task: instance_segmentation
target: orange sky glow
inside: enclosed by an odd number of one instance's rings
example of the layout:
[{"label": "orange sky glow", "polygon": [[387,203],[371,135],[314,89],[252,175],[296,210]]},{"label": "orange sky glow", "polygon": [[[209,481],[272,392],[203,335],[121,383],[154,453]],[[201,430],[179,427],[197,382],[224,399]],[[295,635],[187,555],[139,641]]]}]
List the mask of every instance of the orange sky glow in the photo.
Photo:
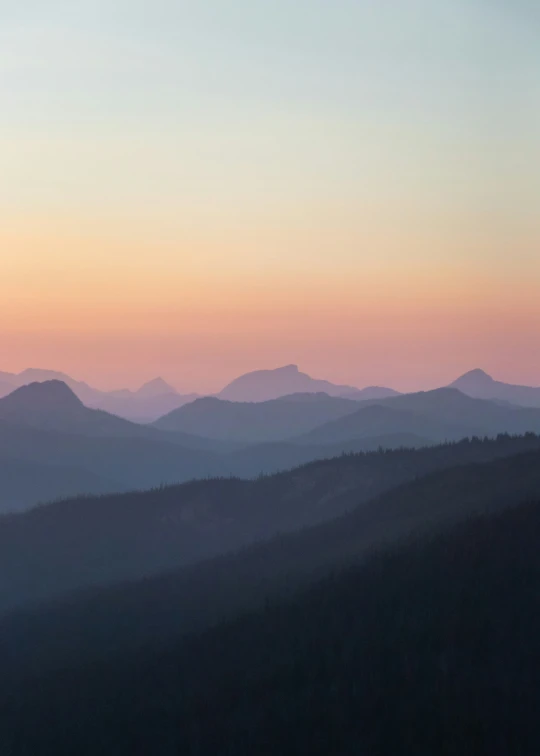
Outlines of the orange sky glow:
[{"label": "orange sky glow", "polygon": [[392,5],[361,0],[275,0],[271,3],[155,0],[151,14],[142,0],[89,0],[6,5],[0,35],[0,372],[35,367],[61,370],[103,388],[134,387],[160,374],[180,390],[215,391],[242,372],[294,363],[316,377],[357,385],[381,384],[407,390],[437,387],[478,366],[504,381],[540,385],[540,77],[539,16],[534,3],[406,0]]},{"label": "orange sky glow", "polygon": [[[400,389],[428,388],[443,384],[469,368],[480,366],[511,382],[540,383],[540,311],[537,298],[537,277],[516,272],[502,260],[498,265],[471,264],[471,258],[443,254],[442,259],[432,254],[436,239],[376,231],[348,240],[357,252],[332,264],[331,246],[337,234],[319,235],[316,246],[311,233],[267,232],[265,245],[252,246],[251,234],[226,230],[220,235],[177,231],[178,237],[152,244],[149,239],[110,237],[45,225],[30,232],[19,228],[0,232],[0,245],[11,253],[4,257],[0,329],[4,370],[17,371],[29,366],[55,367],[103,388],[134,386],[156,375],[163,375],[181,390],[215,391],[241,372],[295,362],[311,374],[356,385],[390,384]],[[285,262],[287,244],[292,242],[297,253],[293,261]],[[229,261],[234,249],[236,265]]]}]

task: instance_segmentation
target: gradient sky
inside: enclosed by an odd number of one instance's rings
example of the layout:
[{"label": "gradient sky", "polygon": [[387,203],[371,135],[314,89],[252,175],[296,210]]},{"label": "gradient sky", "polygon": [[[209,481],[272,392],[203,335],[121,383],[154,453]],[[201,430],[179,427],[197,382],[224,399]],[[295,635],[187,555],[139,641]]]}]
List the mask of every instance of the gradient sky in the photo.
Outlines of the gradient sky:
[{"label": "gradient sky", "polygon": [[314,375],[357,385],[388,384],[404,390],[442,385],[471,367],[482,367],[504,380],[540,385],[540,7],[535,0],[179,0],[48,0],[0,1],[0,370],[20,370],[29,366],[62,369],[101,387],[133,386],[160,373],[181,389],[214,390],[241,372],[295,362]]}]

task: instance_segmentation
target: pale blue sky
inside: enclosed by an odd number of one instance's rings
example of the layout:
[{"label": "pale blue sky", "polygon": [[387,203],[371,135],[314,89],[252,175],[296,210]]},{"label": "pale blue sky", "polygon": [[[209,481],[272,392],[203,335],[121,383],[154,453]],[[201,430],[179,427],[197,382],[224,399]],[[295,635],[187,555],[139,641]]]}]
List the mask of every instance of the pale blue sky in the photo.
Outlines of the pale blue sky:
[{"label": "pale blue sky", "polygon": [[76,2],[0,3],[0,147],[5,179],[0,198],[5,203],[68,210],[73,203],[99,211],[103,204],[177,207],[206,201],[228,213],[298,208],[301,213],[312,204],[341,203],[352,210],[361,202],[417,204],[422,211],[432,205],[531,214],[538,188],[540,105],[539,12],[533,3],[478,0],[405,0],[401,2],[354,0],[249,0]]},{"label": "pale blue sky", "polygon": [[184,386],[208,388],[245,370],[295,362],[314,373],[350,383],[392,383],[402,388],[446,381],[477,364],[509,380],[540,382],[538,291],[540,287],[540,7],[535,0],[79,0],[0,0],[0,340],[12,362],[2,368],[16,370],[42,363],[91,379],[134,383],[160,372]]}]

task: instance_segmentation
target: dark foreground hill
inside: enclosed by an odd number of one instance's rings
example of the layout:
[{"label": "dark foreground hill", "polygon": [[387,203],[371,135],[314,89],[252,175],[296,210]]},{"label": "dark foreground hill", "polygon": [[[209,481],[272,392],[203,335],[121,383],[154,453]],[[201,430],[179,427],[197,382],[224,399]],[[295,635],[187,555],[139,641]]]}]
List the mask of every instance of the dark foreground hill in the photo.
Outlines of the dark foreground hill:
[{"label": "dark foreground hill", "polygon": [[[251,609],[263,608],[266,600],[289,596],[332,571],[362,562],[377,550],[421,534],[440,532],[454,523],[482,513],[498,511],[517,501],[540,498],[540,450],[480,463],[443,469],[414,480],[372,499],[362,501],[362,488],[333,498],[336,504],[355,501],[359,505],[351,512],[324,524],[275,538],[231,554],[150,579],[91,591],[12,614],[0,622],[0,664],[5,678],[36,674],[39,669],[60,668],[81,658],[94,658],[151,643],[161,643]],[[87,526],[96,542],[81,555],[76,540],[70,539],[71,575],[62,575],[67,563],[65,549],[60,560],[50,553],[29,565],[18,556],[7,561],[3,567],[10,579],[4,589],[28,592],[28,585],[46,592],[99,577],[104,583],[107,573],[99,574],[90,559],[96,561],[107,553],[100,532]],[[327,476],[336,474],[340,468],[316,469],[319,479],[310,499],[297,500],[286,495],[274,501],[277,508],[290,505],[297,508],[300,500],[314,507],[316,494],[326,490]],[[129,532],[118,543],[118,555],[110,555],[109,577],[119,576],[127,555],[126,543],[134,536]],[[141,538],[130,552],[141,560],[132,570],[142,565]],[[253,521],[241,504],[237,512],[244,512],[246,530]],[[343,477],[352,475],[345,458],[341,471]],[[19,553],[24,557],[26,549],[15,541]],[[257,506],[265,507],[265,499],[260,495]],[[239,499],[243,489],[235,489]]]},{"label": "dark foreground hill", "polygon": [[[0,613],[12,607],[89,586],[140,578],[201,560],[269,538],[276,534],[293,531],[333,519],[395,487],[440,470],[476,462],[484,462],[528,450],[540,451],[540,437],[531,435],[526,437],[502,437],[493,441],[469,441],[418,450],[401,450],[342,456],[253,481],[234,479],[205,480],[144,492],[60,501],[22,514],[0,517]],[[535,467],[522,478],[528,484]]]},{"label": "dark foreground hill", "polygon": [[540,504],[518,504],[509,497],[505,513],[479,517],[438,538],[417,541],[352,569],[337,573],[289,602],[270,604],[258,612],[183,640],[146,646],[136,652],[122,654],[96,665],[79,658],[74,668],[43,677],[35,685],[5,688],[0,696],[0,746],[4,756],[93,756],[99,753],[204,756],[295,756],[299,754],[343,756],[425,756],[444,755],[527,756],[540,752],[540,604],[537,593],[540,582]]}]

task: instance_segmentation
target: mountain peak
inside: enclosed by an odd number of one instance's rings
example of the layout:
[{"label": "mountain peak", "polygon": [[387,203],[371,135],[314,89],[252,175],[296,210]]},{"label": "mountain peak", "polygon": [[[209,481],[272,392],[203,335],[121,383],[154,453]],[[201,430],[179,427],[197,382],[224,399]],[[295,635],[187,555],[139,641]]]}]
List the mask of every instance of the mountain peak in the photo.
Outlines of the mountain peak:
[{"label": "mountain peak", "polygon": [[494,379],[490,375],[480,368],[476,368],[468,372],[461,376],[450,385],[458,387],[466,383],[470,385],[472,384],[477,385],[484,385],[494,383]]},{"label": "mountain peak", "polygon": [[259,370],[245,374],[234,380],[220,392],[219,397],[232,401],[240,401],[257,402],[266,401],[297,393],[316,393],[323,392],[335,396],[339,396],[346,392],[355,391],[354,387],[336,385],[324,380],[313,379],[308,374],[301,372],[296,364],[289,364],[275,369]]},{"label": "mountain peak", "polygon": [[472,397],[505,402],[519,406],[534,407],[540,407],[540,387],[509,384],[494,379],[482,369],[474,369],[463,375],[449,385]]},{"label": "mountain peak", "polygon": [[81,407],[82,403],[68,386],[64,382],[56,380],[41,382],[35,382],[22,386],[14,391],[2,400],[2,406],[11,409],[21,408],[28,409],[36,408],[49,410],[62,410]]},{"label": "mountain peak", "polygon": [[298,365],[294,364],[290,364],[277,369],[274,371],[269,371],[271,372],[292,373],[299,373],[299,370]]},{"label": "mountain peak", "polygon": [[161,377],[158,377],[147,382],[140,387],[136,393],[140,396],[148,396],[146,397],[158,396],[168,394],[177,394],[176,390]]}]

